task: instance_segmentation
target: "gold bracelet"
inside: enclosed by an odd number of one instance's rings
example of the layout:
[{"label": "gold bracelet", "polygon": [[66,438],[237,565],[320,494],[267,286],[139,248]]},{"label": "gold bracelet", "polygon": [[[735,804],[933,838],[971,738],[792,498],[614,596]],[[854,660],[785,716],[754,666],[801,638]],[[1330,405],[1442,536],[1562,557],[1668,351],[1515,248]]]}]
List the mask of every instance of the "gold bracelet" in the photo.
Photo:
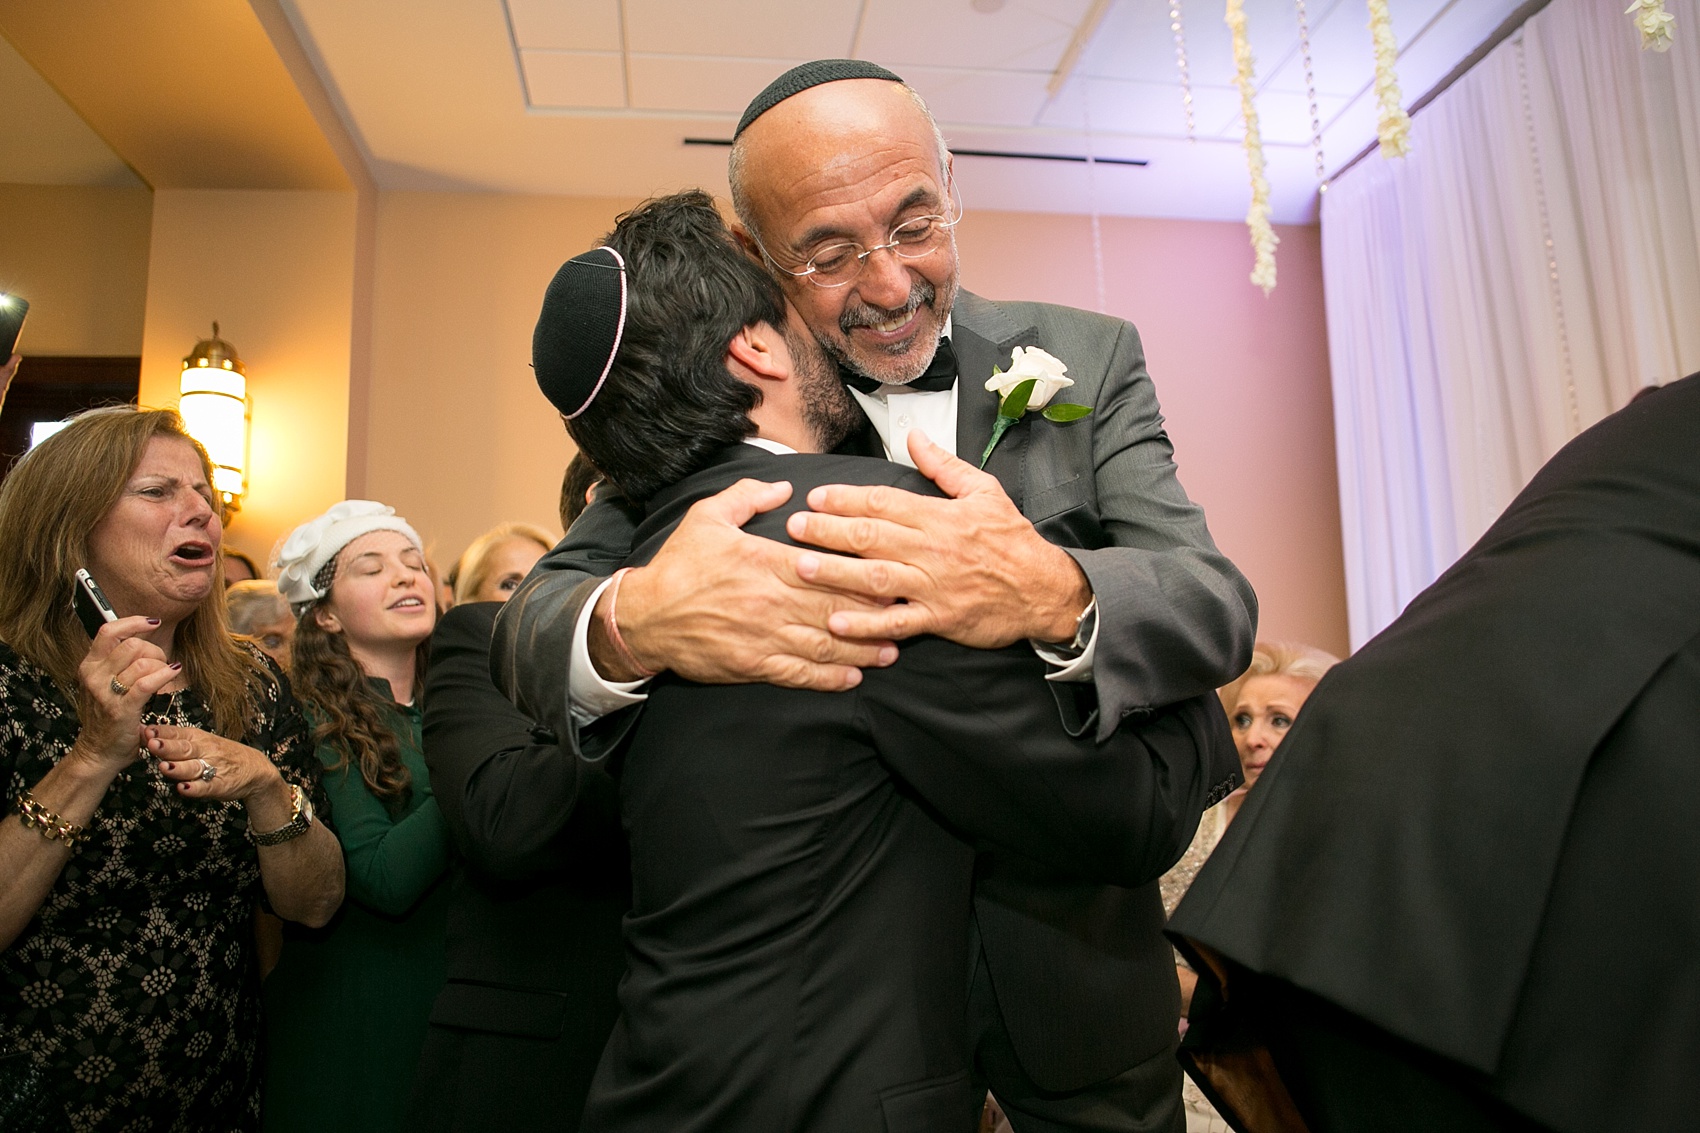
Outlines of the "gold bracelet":
[{"label": "gold bracelet", "polygon": [[17,795],[16,800],[20,820],[25,826],[34,828],[47,840],[63,840],[72,851],[88,838],[87,827],[70,822],[38,803],[30,791],[24,790]]}]

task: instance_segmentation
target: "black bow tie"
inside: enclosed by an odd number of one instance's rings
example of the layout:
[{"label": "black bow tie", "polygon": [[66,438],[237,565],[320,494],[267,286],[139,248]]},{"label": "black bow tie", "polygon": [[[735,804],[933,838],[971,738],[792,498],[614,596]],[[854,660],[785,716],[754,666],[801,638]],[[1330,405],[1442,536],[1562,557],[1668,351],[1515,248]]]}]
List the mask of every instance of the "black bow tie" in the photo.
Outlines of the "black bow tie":
[{"label": "black bow tie", "polygon": [[958,371],[957,361],[948,335],[940,338],[937,349],[931,363],[921,376],[908,383],[888,385],[840,366],[840,376],[846,384],[866,394],[876,394],[882,389],[907,389],[932,392],[949,391],[955,383]]}]

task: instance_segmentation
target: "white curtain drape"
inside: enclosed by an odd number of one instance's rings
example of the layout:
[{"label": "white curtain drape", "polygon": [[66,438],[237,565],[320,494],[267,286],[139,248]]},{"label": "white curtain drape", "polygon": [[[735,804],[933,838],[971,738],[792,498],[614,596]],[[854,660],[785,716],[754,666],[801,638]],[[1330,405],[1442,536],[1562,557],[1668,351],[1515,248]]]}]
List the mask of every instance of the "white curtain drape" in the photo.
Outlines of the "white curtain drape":
[{"label": "white curtain drape", "polygon": [[1700,0],[1667,0],[1677,41],[1667,54],[1645,53],[1620,1],[1556,0],[1414,118],[1410,156],[1389,162],[1375,154],[1333,182],[1322,201],[1322,238],[1351,635],[1354,649],[1383,628],[1479,536],[1551,455],[1577,433],[1626,403],[1640,388],[1700,371]]}]

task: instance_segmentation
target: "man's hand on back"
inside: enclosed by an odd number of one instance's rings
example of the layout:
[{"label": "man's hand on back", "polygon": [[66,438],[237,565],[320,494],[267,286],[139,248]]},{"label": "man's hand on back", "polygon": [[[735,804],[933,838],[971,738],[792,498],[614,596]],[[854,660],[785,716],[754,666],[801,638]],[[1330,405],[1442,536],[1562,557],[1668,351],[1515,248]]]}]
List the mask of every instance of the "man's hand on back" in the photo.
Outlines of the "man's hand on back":
[{"label": "man's hand on back", "polygon": [[994,478],[938,447],[917,430],[910,433],[910,451],[918,469],[948,494],[948,499],[931,498],[887,486],[826,486],[809,493],[810,510],[794,513],[787,530],[798,541],[859,556],[802,555],[795,566],[803,580],[882,602],[905,602],[834,611],[826,624],[838,638],[902,639],[929,632],[971,647],[994,648],[1020,641],[1069,642],[1093,594],[1076,560],[1038,534]]},{"label": "man's hand on back", "polygon": [[[820,588],[801,579],[797,569],[800,549],[745,533],[740,528],[755,515],[779,506],[791,497],[791,484],[745,480],[693,506],[651,562],[623,577],[618,594],[618,632],[634,658],[651,671],[668,670],[703,683],[765,683],[835,692],[860,683],[861,668],[888,665],[896,660],[896,646],[887,638],[860,640],[826,631],[830,619],[842,613],[864,616],[877,608],[878,602]],[[590,628],[589,647],[596,670],[609,680],[624,681],[640,678],[612,640],[608,625],[612,588],[601,594]]]}]

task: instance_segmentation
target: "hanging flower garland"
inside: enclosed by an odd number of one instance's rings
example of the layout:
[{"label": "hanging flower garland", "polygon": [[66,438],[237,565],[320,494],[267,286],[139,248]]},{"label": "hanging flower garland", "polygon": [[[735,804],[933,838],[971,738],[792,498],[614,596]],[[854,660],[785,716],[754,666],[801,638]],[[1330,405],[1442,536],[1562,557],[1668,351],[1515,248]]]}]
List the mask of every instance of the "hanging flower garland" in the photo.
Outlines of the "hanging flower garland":
[{"label": "hanging flower garland", "polygon": [[1169,13],[1176,53],[1176,59],[1181,89],[1187,136],[1189,141],[1196,141],[1195,130],[1194,99],[1190,77],[1190,71],[1185,41],[1184,22],[1181,9],[1181,0],[1171,0]]},{"label": "hanging flower garland", "polygon": [[1632,21],[1641,34],[1643,50],[1651,50],[1662,53],[1668,51],[1673,41],[1671,26],[1676,21],[1665,9],[1664,0],[1635,0],[1624,13],[1632,16]]},{"label": "hanging flower garland", "polygon": [[1242,0],[1227,0],[1225,20],[1232,32],[1232,42],[1245,129],[1245,146],[1251,182],[1252,194],[1247,220],[1255,255],[1254,268],[1249,279],[1268,295],[1276,286],[1275,248],[1279,241],[1270,223],[1270,187],[1268,182],[1259,121],[1254,99],[1254,61],[1246,33],[1246,20]]},{"label": "hanging flower garland", "polygon": [[1367,0],[1375,55],[1375,86],[1379,111],[1378,130],[1381,155],[1386,158],[1405,156],[1409,148],[1410,117],[1401,106],[1401,94],[1395,71],[1397,51],[1387,0]]}]

